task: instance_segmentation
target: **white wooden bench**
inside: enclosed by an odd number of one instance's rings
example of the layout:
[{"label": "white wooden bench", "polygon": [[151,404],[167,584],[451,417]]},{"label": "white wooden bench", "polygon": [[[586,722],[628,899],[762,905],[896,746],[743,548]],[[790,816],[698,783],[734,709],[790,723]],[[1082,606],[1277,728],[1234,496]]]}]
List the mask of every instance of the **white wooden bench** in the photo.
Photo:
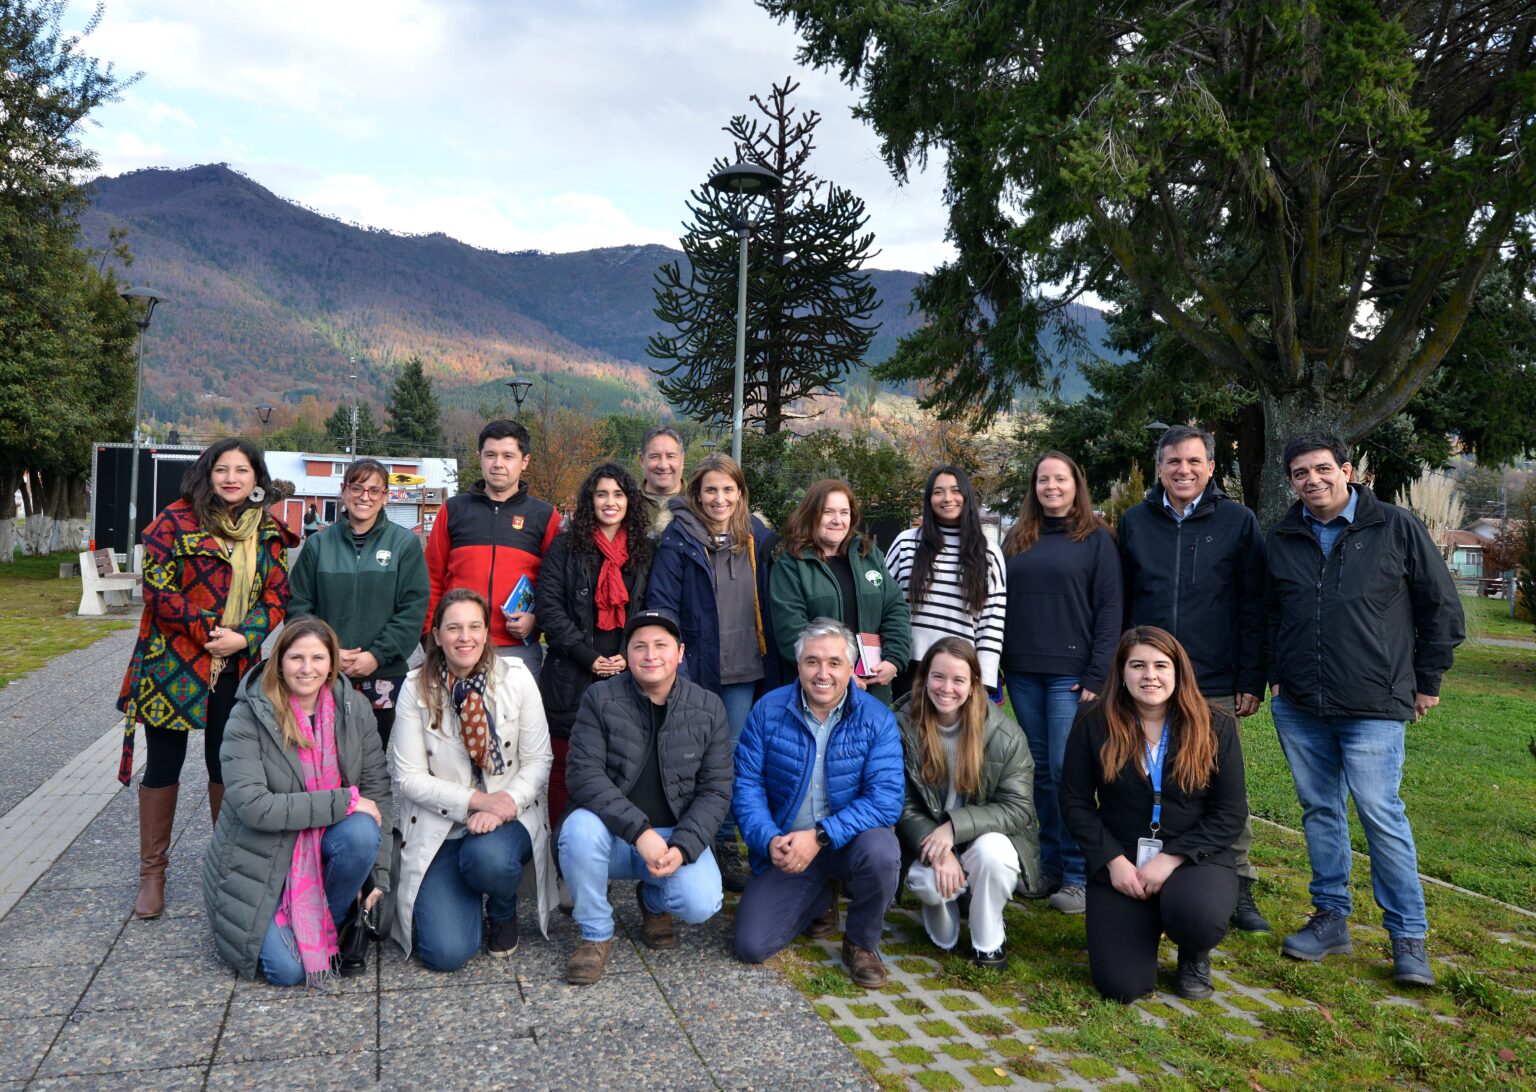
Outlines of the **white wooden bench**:
[{"label": "white wooden bench", "polygon": [[79,554],[79,561],[82,585],[82,598],[77,613],[82,616],[96,616],[105,615],[109,606],[128,606],[130,596],[138,587],[142,578],[139,574],[120,572],[114,551],[109,548],[93,551],[84,551]]}]

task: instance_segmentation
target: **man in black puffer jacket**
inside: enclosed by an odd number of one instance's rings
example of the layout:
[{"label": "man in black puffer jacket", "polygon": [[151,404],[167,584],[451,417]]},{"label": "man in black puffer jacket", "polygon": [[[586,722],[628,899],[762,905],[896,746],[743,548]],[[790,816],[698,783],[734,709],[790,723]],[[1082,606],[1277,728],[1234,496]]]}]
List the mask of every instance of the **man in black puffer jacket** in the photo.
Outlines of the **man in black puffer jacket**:
[{"label": "man in black puffer jacket", "polygon": [[623,631],[627,672],[592,685],[583,697],[571,734],[565,777],[572,807],[561,828],[559,843],[561,869],[572,893],[582,943],[567,961],[567,981],[581,986],[600,979],[612,950],[614,923],[607,892],[610,879],[635,881],[644,941],[651,948],[672,948],[678,943],[674,916],[696,925],[718,912],[724,900],[720,870],[710,847],[730,804],[733,774],[729,729],[720,697],[677,675],[683,652],[678,621],[666,610],[633,611]]}]

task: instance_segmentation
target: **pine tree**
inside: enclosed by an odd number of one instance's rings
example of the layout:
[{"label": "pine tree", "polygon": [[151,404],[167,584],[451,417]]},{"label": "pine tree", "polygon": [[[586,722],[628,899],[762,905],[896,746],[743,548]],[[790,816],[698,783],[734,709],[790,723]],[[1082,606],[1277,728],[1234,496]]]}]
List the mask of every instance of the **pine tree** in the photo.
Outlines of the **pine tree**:
[{"label": "pine tree", "polygon": [[406,363],[395,383],[387,408],[387,436],[397,450],[404,451],[410,448],[437,450],[444,445],[439,403],[419,357],[412,356]]},{"label": "pine tree", "polygon": [[[350,452],[353,433],[353,403],[340,403],[324,423],[325,434],[338,451]],[[370,404],[360,401],[357,405],[356,438],[356,455],[366,455],[377,451],[383,435],[372,414]]]},{"label": "pine tree", "polygon": [[[784,180],[783,188],[762,202],[762,222],[749,244],[747,347],[744,387],[744,418],[762,422],[765,433],[781,430],[794,400],[829,391],[865,353],[877,327],[868,322],[876,306],[874,287],[860,270],[872,254],[873,235],[864,231],[868,219],[863,202],[849,191],[810,173],[805,167],[814,149],[813,135],[822,118],[815,110],[797,114],[788,99],[800,86],[788,78],[765,99],[751,96],[762,118],[734,117],[725,129],[734,142],[734,159],[763,166]],[[655,367],[663,393],[682,412],[702,422],[728,422],[732,414],[739,254],[732,199],[705,185],[691,192],[689,206],[693,220],[681,242],[687,263],[670,262],[657,272],[655,315],[673,331],[651,336],[648,354],[671,365]],[[718,158],[710,174],[729,165]]]}]

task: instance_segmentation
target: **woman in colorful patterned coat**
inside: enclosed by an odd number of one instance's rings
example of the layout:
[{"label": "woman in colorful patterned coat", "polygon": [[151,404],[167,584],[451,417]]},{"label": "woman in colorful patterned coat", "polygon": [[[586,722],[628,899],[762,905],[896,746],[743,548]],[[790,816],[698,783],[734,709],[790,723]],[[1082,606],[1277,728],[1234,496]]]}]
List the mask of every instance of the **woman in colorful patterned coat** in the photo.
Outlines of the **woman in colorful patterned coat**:
[{"label": "woman in colorful patterned coat", "polygon": [[180,777],[190,730],[203,729],[211,813],[216,823],[224,789],[218,751],[242,673],[257,659],[264,640],[283,619],[288,598],[286,549],[299,543],[297,537],[262,507],[272,485],[259,450],[247,440],[232,437],[209,446],[183,476],[181,497],[166,507],[144,531],[144,606],[138,637],[118,701],[126,726],[119,780],[130,783],[136,730],[142,725],[148,753],[139,793],[141,868],[135,915],[152,919],[162,914],[165,873]]}]

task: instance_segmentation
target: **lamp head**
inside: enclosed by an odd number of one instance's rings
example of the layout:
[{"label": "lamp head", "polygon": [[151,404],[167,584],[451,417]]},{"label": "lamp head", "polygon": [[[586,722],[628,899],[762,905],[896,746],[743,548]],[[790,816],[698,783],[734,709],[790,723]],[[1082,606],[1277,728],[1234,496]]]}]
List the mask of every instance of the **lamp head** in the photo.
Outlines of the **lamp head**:
[{"label": "lamp head", "polygon": [[141,331],[148,328],[157,305],[165,300],[164,294],[142,286],[126,290],[119,295],[132,306],[137,303],[142,301],[143,305],[142,317],[136,317],[134,321]]}]

